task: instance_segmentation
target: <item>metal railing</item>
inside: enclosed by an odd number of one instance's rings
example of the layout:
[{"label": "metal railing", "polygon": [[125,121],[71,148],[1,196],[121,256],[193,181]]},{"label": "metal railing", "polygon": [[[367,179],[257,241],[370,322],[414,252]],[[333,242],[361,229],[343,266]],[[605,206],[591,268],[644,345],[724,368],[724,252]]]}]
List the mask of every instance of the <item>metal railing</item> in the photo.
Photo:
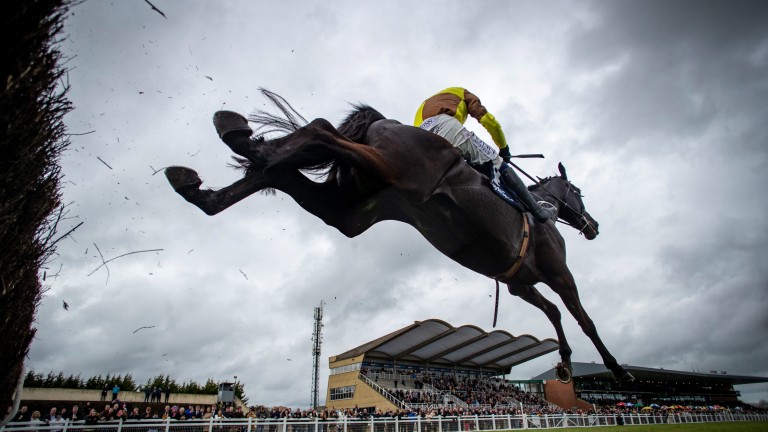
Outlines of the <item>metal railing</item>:
[{"label": "metal railing", "polygon": [[484,431],[607,426],[620,424],[633,425],[733,422],[753,421],[768,422],[768,414],[756,414],[723,412],[719,413],[676,413],[665,415],[641,414],[605,415],[506,415],[447,417],[430,417],[377,418],[359,419],[355,418],[309,419],[258,419],[254,418],[240,419],[172,420],[154,420],[103,422],[85,425],[83,421],[73,422],[64,421],[57,424],[48,424],[40,422],[11,423],[0,429],[0,432],[225,432],[439,432]]},{"label": "metal railing", "polygon": [[453,406],[465,409],[469,408],[468,404],[460,399],[454,395],[449,393],[443,393],[443,402],[444,406],[449,406],[453,403]]},{"label": "metal railing", "polygon": [[441,393],[441,390],[438,389],[432,385],[428,383],[422,383],[423,389],[431,392],[437,394]]},{"label": "metal railing", "polygon": [[543,399],[541,403],[534,404],[530,403],[525,403],[521,401],[514,397],[507,397],[506,400],[507,404],[516,407],[521,407],[521,409],[531,412],[540,410],[542,405],[543,405],[551,411],[555,412],[560,410],[560,407]]},{"label": "metal railing", "polygon": [[404,409],[407,408],[405,403],[392,394],[387,390],[376,383],[365,375],[362,373],[358,375],[360,380],[364,382],[396,406]]}]

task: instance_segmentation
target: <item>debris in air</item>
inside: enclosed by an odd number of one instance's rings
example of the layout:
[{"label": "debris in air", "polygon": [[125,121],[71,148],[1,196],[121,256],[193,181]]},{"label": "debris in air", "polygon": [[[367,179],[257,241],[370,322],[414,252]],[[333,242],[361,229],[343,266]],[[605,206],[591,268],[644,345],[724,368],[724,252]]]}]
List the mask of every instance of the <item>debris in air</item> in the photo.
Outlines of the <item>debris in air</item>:
[{"label": "debris in air", "polygon": [[156,252],[163,251],[163,249],[156,249],[135,251],[123,254],[105,261],[103,255],[98,246],[94,242],[94,246],[95,246],[102,260],[102,264],[88,274],[88,277],[94,273],[102,267],[104,267],[107,269],[107,273],[106,284],[108,281],[110,274],[109,268],[106,263],[108,263],[122,257],[134,254],[148,252]]},{"label": "debris in air", "polygon": [[109,165],[103,160],[101,158],[97,156],[97,159],[100,161],[111,170],[114,169]]},{"label": "debris in air", "polygon": [[150,329],[155,327],[154,325],[152,326],[143,326],[133,331],[134,334],[143,329]]},{"label": "debris in air", "polygon": [[151,6],[151,8],[157,12],[165,18],[167,19],[166,15],[160,10],[156,7],[150,2],[147,0],[144,1]]}]

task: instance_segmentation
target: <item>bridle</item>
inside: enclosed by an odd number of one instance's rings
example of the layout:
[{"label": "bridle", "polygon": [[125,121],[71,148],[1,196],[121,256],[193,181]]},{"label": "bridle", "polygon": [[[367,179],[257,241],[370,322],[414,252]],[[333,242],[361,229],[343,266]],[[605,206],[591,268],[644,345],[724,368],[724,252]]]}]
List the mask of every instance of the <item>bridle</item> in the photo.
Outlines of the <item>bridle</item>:
[{"label": "bridle", "polygon": [[[565,199],[570,192],[580,198],[582,197],[580,190],[564,177],[558,177],[565,181],[568,186],[567,190],[563,193],[562,198],[553,193],[544,186],[545,182],[551,179],[551,177],[542,181],[539,177],[539,180],[535,179],[513,162],[507,160],[507,163],[531,180],[537,186],[544,190],[553,198],[562,204],[565,209],[569,210],[579,218],[579,222],[583,222],[583,226],[579,227],[558,216],[557,221],[570,226],[578,230],[580,235],[582,235],[584,230],[588,227],[592,228],[596,232],[598,231],[584,215],[585,211],[585,207],[581,199],[577,200],[581,204],[581,208],[578,212],[569,205]],[[546,201],[539,197],[539,201]]]},{"label": "bridle", "polygon": [[[536,185],[545,191],[550,196],[562,205],[564,209],[576,215],[578,219],[576,223],[571,223],[558,215],[557,222],[559,222],[572,227],[578,231],[581,236],[586,228],[590,228],[595,231],[597,231],[590,221],[585,217],[585,205],[581,199],[576,200],[580,203],[580,209],[578,211],[569,205],[566,199],[570,193],[575,195],[580,198],[584,196],[580,194],[580,190],[567,179],[562,179],[567,185],[567,187],[560,198],[547,188],[542,181],[535,181]],[[542,201],[547,201],[534,193],[531,194],[535,195]]]},{"label": "bridle", "polygon": [[563,205],[565,209],[573,213],[577,216],[580,227],[567,221],[563,218],[558,217],[558,222],[568,225],[579,231],[579,234],[582,235],[584,230],[589,227],[596,231],[595,227],[591,223],[585,216],[585,205],[581,199],[577,200],[580,205],[580,209],[578,212],[568,204],[566,198],[570,192],[580,198],[583,197],[579,189],[572,184],[569,180],[564,179],[568,187],[564,192],[562,198],[559,198],[553,195],[552,196]]}]

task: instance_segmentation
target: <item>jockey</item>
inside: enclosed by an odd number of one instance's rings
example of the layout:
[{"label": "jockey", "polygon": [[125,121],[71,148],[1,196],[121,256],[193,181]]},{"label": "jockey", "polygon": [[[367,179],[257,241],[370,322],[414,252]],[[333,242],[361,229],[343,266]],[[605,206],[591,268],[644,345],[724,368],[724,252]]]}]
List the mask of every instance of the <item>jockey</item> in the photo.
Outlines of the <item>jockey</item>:
[{"label": "jockey", "polygon": [[[447,140],[461,151],[463,156],[471,163],[476,164],[492,163],[493,167],[491,181],[498,185],[500,177],[514,191],[526,207],[540,223],[552,218],[552,213],[537,203],[521,180],[506,162],[510,160],[511,154],[500,124],[495,118],[481,103],[478,97],[466,89],[458,87],[452,87],[443,90],[424,101],[419,108],[415,116],[414,125],[439,135]],[[468,114],[477,120],[491,135],[496,147],[487,144],[463,126]]]}]

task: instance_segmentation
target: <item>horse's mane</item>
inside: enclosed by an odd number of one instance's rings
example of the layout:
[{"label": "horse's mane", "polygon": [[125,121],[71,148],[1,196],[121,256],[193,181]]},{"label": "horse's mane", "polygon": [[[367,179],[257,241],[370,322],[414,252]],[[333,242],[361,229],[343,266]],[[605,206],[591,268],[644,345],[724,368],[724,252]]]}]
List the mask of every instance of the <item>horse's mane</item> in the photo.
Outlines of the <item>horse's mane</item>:
[{"label": "horse's mane", "polygon": [[[539,178],[539,182],[535,184],[528,186],[529,191],[534,192],[538,191],[543,188],[549,182],[556,179],[562,179],[562,177],[555,175],[556,176],[551,176],[543,178]],[[579,194],[581,194],[581,189],[571,183],[566,179],[564,180],[570,184],[569,188],[571,188]]]},{"label": "horse's mane", "polygon": [[534,191],[540,189],[542,185],[546,184],[546,183],[559,176],[551,176],[543,178],[539,178],[539,182],[528,186],[528,190],[530,191]]}]

